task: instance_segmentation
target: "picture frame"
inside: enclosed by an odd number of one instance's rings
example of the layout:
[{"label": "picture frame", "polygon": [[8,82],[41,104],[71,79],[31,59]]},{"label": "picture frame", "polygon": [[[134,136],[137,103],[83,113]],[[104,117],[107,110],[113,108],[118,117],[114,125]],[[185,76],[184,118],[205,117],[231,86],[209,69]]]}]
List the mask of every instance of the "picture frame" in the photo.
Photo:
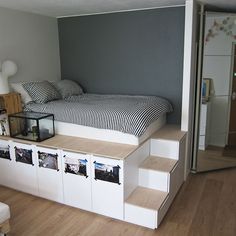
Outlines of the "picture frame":
[{"label": "picture frame", "polygon": [[119,174],[120,166],[115,166],[102,163],[94,162],[95,180],[100,180],[108,182],[116,183],[120,185],[119,178]]},{"label": "picture frame", "polygon": [[4,145],[0,145],[0,158],[5,159],[11,160],[10,153],[10,148],[7,144],[6,146]]},{"label": "picture frame", "polygon": [[83,176],[88,177],[87,172],[87,160],[85,159],[78,159],[66,158],[65,161],[65,173],[71,173],[69,174],[79,175]]},{"label": "picture frame", "polygon": [[15,147],[15,152],[16,162],[19,162],[27,164],[33,165],[33,161],[32,150],[30,150],[22,148]]},{"label": "picture frame", "polygon": [[205,103],[209,101],[210,97],[211,80],[210,78],[203,78],[202,83],[202,103]]},{"label": "picture frame", "polygon": [[0,135],[5,136],[10,136],[9,125],[8,118],[7,114],[0,114]]},{"label": "picture frame", "polygon": [[45,152],[42,152],[38,151],[38,159],[39,167],[50,169],[51,169],[59,171],[58,166],[58,156],[57,154],[53,154]]}]

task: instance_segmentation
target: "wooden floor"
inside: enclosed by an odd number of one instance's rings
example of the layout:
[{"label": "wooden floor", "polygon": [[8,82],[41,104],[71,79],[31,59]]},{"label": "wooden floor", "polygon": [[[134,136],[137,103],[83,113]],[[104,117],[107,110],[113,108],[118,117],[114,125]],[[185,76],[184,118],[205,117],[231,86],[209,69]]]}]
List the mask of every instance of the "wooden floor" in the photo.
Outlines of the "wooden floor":
[{"label": "wooden floor", "polygon": [[189,236],[193,235],[206,236],[232,236],[236,235],[236,168],[225,170],[191,175],[182,187],[170,209],[164,219],[159,229],[155,230],[148,229],[98,215],[59,204],[26,194],[3,187],[0,187],[0,201],[4,202],[10,205],[12,215],[11,220],[12,230],[10,236],[77,236],[81,235],[90,236],[156,236],[164,235],[169,236]]},{"label": "wooden floor", "polygon": [[198,151],[198,156],[197,171],[199,172],[211,170],[221,169],[223,168],[236,167],[236,159],[235,150],[232,151],[228,150],[225,153],[225,149],[220,147],[209,146],[205,151],[199,150]]}]

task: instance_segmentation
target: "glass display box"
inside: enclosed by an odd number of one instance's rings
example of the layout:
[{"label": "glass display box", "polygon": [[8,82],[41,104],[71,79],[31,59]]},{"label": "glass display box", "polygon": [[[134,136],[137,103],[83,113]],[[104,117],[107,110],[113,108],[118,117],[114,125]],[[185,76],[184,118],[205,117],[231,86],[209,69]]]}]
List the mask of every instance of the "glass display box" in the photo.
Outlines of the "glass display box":
[{"label": "glass display box", "polygon": [[47,139],[52,137],[55,136],[54,118],[53,114],[34,112],[20,112],[18,113],[12,114],[8,116],[9,120],[10,136],[14,138],[22,139],[32,141],[40,142]]}]

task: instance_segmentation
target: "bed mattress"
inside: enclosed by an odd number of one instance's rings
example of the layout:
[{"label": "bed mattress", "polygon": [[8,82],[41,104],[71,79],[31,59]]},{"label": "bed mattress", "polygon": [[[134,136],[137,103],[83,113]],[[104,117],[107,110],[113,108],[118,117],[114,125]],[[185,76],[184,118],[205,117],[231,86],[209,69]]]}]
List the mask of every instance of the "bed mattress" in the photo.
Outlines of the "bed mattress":
[{"label": "bed mattress", "polygon": [[69,123],[57,121],[55,121],[55,130],[56,134],[63,135],[92,139],[109,142],[119,143],[123,144],[134,145],[138,145],[140,144],[148,138],[163,126],[165,125],[166,121],[166,116],[165,114],[160,116],[157,120],[151,123],[151,124],[141,136],[136,136],[131,134],[125,133],[119,131],[106,129],[100,129],[92,127],[85,126]]},{"label": "bed mattress", "polygon": [[172,112],[172,105],[165,99],[154,96],[139,96],[117,95],[84,94],[79,96],[72,96],[64,100],[59,100],[53,101],[43,104],[34,103],[32,102],[27,104],[24,109],[27,111],[43,112],[48,113],[53,113],[56,121],[68,123],[100,129],[118,131],[127,134],[133,135],[137,137],[141,137],[150,125],[160,117],[168,112]]}]

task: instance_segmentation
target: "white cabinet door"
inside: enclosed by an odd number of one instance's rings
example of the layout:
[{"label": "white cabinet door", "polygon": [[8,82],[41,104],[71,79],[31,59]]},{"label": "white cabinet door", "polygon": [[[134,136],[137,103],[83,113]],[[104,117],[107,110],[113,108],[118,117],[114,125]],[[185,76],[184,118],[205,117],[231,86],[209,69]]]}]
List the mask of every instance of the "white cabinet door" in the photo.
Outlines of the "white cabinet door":
[{"label": "white cabinet door", "polygon": [[68,152],[62,152],[63,162],[63,174],[64,196],[64,203],[68,205],[80,208],[85,210],[92,211],[91,202],[91,185],[90,156],[88,155],[76,153]]},{"label": "white cabinet door", "polygon": [[3,185],[9,187],[13,187],[14,185],[14,171],[13,167],[14,167],[12,159],[11,142],[3,140],[0,140],[0,185]]},{"label": "white cabinet door", "polygon": [[124,218],[124,199],[123,176],[123,161],[119,160],[105,158],[93,156],[91,158],[92,186],[92,207],[94,212],[104,215],[123,220]]},{"label": "white cabinet door", "polygon": [[40,147],[36,147],[37,172],[38,176],[39,196],[48,199],[62,203],[63,203],[63,191],[62,176],[62,172],[61,159],[60,150],[44,148]]},{"label": "white cabinet door", "polygon": [[14,176],[14,183],[12,187],[18,190],[35,195],[38,195],[38,191],[37,176],[35,161],[35,154],[34,147],[33,145],[29,145],[16,142],[12,142],[13,150],[12,149],[13,156],[13,160],[14,172],[12,173]]}]

